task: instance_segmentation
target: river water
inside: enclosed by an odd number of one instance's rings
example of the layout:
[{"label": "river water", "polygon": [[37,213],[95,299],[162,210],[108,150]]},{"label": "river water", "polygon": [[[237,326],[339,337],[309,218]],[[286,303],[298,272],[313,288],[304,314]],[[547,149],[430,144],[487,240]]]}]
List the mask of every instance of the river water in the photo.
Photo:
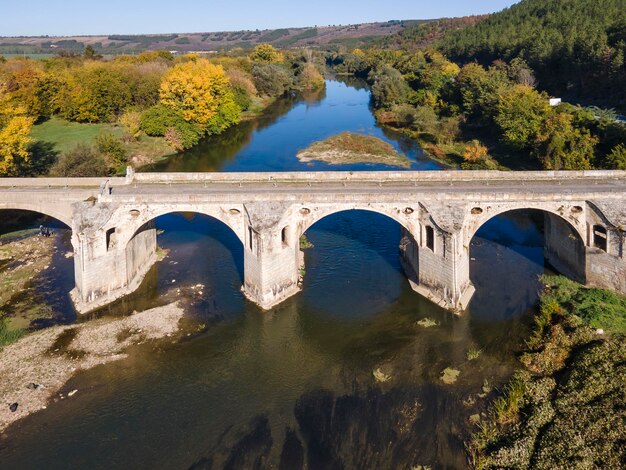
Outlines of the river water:
[{"label": "river water", "polygon": [[[384,216],[359,210],[332,215],[311,227],[306,235],[314,246],[306,251],[306,273],[302,292],[271,311],[263,313],[240,294],[243,275],[243,248],[234,234],[222,223],[201,215],[171,214],[158,218],[159,243],[170,254],[153,268],[139,291],[96,315],[121,315],[182,298],[190,311],[186,329],[194,332],[177,343],[165,341],[133,347],[129,358],[77,374],[63,390],[80,390],[73,398],[52,402],[48,408],[12,425],[0,440],[0,468],[89,468],[178,469],[241,468],[322,469],[411,468],[420,464],[434,468],[465,468],[467,464],[463,444],[472,428],[470,416],[482,413],[495,388],[510,378],[531,311],[537,306],[538,277],[545,269],[541,220],[535,213],[514,213],[491,220],[478,232],[471,246],[471,276],[478,290],[466,314],[457,318],[412,292],[399,264],[400,225]],[[330,80],[323,95],[280,100],[257,121],[247,122],[189,152],[155,165],[154,171],[244,171],[328,169],[326,164],[303,165],[294,157],[298,149],[342,130],[360,131],[383,138],[414,160],[413,169],[437,169],[412,141],[377,128],[370,110],[368,89]],[[85,321],[84,317],[76,319],[59,288],[50,297],[63,321]],[[72,277],[71,264],[63,256],[52,265],[61,285]],[[440,379],[446,368],[460,371],[456,382],[448,385]],[[350,165],[349,169],[379,169],[372,165]],[[469,350],[481,351],[476,359],[468,359]],[[427,319],[435,326],[425,327],[417,323]]]}]

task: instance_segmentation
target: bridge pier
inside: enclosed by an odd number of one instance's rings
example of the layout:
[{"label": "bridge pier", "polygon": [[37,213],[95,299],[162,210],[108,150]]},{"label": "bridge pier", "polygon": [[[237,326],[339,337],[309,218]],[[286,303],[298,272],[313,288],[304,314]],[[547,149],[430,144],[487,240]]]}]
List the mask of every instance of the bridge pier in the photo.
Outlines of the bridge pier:
[{"label": "bridge pier", "polygon": [[138,289],[146,275],[157,259],[156,231],[153,221],[144,225],[127,244],[117,242],[122,239],[122,233],[112,229],[106,230],[100,229],[89,235],[83,233],[77,236],[74,260],[75,264],[75,277],[76,287],[72,290],[71,294],[76,310],[80,313],[87,313],[110,303],[133,292]]},{"label": "bridge pier", "polygon": [[460,315],[467,307],[475,291],[473,284],[469,281],[469,257],[468,250],[464,249],[461,233],[448,233],[431,224],[422,224],[415,236],[404,228],[400,247],[401,262],[413,290],[443,308]]},{"label": "bridge pier", "polygon": [[276,226],[255,229],[249,225],[246,237],[246,245],[244,251],[244,282],[243,291],[247,298],[267,311],[298,292],[300,288],[298,283],[299,279],[300,257],[299,242],[290,231],[288,227],[282,228]]}]

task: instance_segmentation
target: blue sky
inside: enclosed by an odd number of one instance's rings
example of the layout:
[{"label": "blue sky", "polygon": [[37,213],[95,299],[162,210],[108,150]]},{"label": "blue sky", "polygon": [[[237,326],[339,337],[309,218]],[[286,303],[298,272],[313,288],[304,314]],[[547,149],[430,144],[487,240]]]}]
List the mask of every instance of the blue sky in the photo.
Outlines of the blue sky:
[{"label": "blue sky", "polygon": [[232,0],[228,1],[202,0],[0,0],[0,36],[27,35],[57,35],[189,32],[200,32],[251,29],[259,29],[336,24],[346,24],[397,19],[423,19],[486,13],[498,11],[513,4],[516,0],[305,0]]}]

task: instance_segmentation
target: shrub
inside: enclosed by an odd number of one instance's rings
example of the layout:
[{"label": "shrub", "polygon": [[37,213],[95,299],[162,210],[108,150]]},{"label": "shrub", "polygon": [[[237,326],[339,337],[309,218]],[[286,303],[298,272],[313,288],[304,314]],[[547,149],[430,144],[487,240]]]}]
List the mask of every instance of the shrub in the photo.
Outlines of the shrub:
[{"label": "shrub", "polygon": [[418,113],[416,108],[408,104],[404,104],[400,105],[397,105],[392,108],[391,113],[395,116],[394,120],[397,127],[408,128],[414,128],[416,123],[418,119]]},{"label": "shrub", "polygon": [[233,97],[234,101],[239,108],[243,111],[247,111],[250,107],[252,101],[250,97],[244,89],[237,87],[233,87]]},{"label": "shrub", "polygon": [[250,97],[257,96],[257,90],[254,84],[252,76],[248,73],[241,69],[233,66],[233,67],[226,70],[230,85],[233,89],[240,89],[244,91]]},{"label": "shrub", "polygon": [[108,174],[107,165],[103,156],[91,147],[83,144],[79,144],[73,149],[61,155],[50,171],[51,176],[64,177],[83,177],[104,176]]},{"label": "shrub", "polygon": [[200,130],[193,124],[186,122],[179,113],[163,105],[159,104],[152,107],[145,111],[141,117],[141,128],[148,136],[165,136],[169,128],[173,128],[177,130],[181,142],[182,148],[190,148],[197,144],[201,136]]},{"label": "shrub", "polygon": [[449,117],[441,120],[438,125],[437,134],[437,140],[441,143],[445,143],[449,144],[458,138],[460,131],[461,117]]},{"label": "shrub", "polygon": [[302,71],[298,77],[298,85],[301,89],[310,90],[318,90],[324,86],[324,78],[315,65],[311,63],[306,63],[303,68]]},{"label": "shrub", "polygon": [[125,164],[128,162],[128,154],[122,142],[112,134],[108,132],[104,132],[96,136],[95,143],[97,151],[104,157],[111,167],[115,168]]},{"label": "shrub", "polygon": [[141,112],[134,110],[128,110],[120,116],[119,122],[127,131],[130,136],[135,140],[139,139],[141,132]]},{"label": "shrub", "polygon": [[614,169],[621,170],[626,170],[626,146],[623,144],[619,144],[615,147],[614,147],[607,157],[606,160],[610,167]]},{"label": "shrub", "polygon": [[478,140],[473,140],[472,142],[466,145],[465,150],[463,155],[463,159],[467,162],[475,163],[484,160],[487,155],[488,151],[487,147],[483,146]]}]

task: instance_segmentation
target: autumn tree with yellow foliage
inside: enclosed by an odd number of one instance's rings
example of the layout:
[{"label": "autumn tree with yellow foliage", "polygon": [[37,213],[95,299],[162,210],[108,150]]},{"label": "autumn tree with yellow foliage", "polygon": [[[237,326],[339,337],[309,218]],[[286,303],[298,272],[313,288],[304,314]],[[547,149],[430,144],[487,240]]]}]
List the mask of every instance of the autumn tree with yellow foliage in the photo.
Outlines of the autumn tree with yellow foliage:
[{"label": "autumn tree with yellow foliage", "polygon": [[0,84],[0,176],[15,176],[18,172],[19,166],[29,161],[30,155],[28,151],[28,145],[31,141],[29,136],[34,123],[34,119],[28,115],[26,107],[20,105],[16,105],[11,102],[10,96],[6,91],[6,87]]},{"label": "autumn tree with yellow foliage", "polygon": [[272,63],[283,62],[284,58],[283,54],[270,44],[258,44],[250,56],[251,60],[255,62],[266,63]]},{"label": "autumn tree with yellow foliage", "polygon": [[211,64],[207,59],[199,59],[178,64],[167,72],[162,79],[159,93],[161,104],[181,115],[184,120],[197,126],[203,134],[217,134],[232,125],[238,123],[241,110],[235,102],[233,93],[229,85],[229,80],[222,66]]}]

